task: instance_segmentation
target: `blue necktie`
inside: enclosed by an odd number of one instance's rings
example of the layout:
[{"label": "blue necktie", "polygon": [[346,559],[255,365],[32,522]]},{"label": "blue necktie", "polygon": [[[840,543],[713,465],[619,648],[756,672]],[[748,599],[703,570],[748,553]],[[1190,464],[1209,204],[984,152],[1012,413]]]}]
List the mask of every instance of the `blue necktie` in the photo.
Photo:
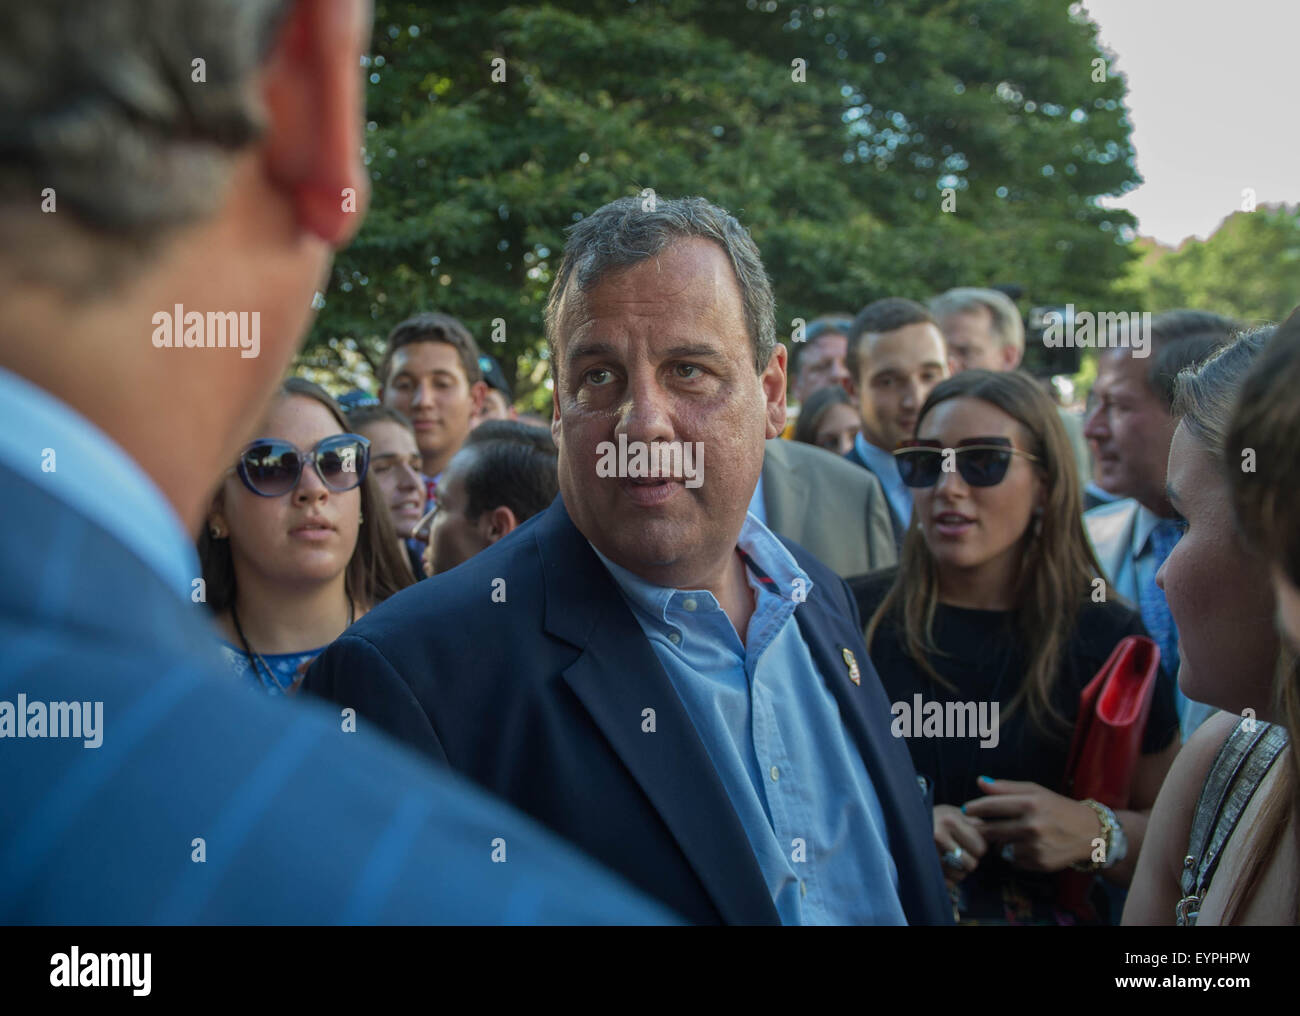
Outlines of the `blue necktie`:
[{"label": "blue necktie", "polygon": [[[1181,536],[1181,531],[1172,519],[1162,519],[1156,524],[1149,537],[1149,545],[1153,560],[1153,564],[1139,588],[1139,605],[1142,618],[1152,638],[1161,649],[1163,666],[1167,674],[1176,679],[1179,661],[1177,632],[1164,594],[1155,584],[1155,576]],[[1181,715],[1183,697],[1180,691],[1178,695]]]}]

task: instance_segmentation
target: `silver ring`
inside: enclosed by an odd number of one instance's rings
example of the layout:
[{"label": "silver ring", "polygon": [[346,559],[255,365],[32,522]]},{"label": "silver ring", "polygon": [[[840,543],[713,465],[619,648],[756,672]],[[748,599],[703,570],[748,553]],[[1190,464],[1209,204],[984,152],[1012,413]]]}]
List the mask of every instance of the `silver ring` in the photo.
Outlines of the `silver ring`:
[{"label": "silver ring", "polygon": [[1001,855],[1004,860],[1010,863],[1013,863],[1015,859],[1014,854],[1014,845],[1010,843],[1005,843],[1001,850]]},{"label": "silver ring", "polygon": [[951,850],[945,853],[941,856],[941,860],[942,864],[948,867],[958,869],[962,868],[961,859],[964,852],[962,846],[958,845]]}]

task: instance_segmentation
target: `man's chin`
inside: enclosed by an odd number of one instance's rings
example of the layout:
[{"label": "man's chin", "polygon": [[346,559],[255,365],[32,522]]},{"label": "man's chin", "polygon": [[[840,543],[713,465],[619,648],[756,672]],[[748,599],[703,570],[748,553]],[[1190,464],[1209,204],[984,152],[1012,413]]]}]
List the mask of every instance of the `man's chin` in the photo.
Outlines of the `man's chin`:
[{"label": "man's chin", "polygon": [[1094,472],[1094,483],[1102,490],[1116,497],[1126,497],[1131,496],[1129,487],[1125,482],[1124,476],[1118,468],[1110,467],[1102,463]]},{"label": "man's chin", "polygon": [[698,539],[685,539],[682,526],[678,524],[669,525],[660,520],[612,532],[600,532],[588,537],[594,547],[609,560],[652,584],[683,589],[700,570],[707,552]]}]

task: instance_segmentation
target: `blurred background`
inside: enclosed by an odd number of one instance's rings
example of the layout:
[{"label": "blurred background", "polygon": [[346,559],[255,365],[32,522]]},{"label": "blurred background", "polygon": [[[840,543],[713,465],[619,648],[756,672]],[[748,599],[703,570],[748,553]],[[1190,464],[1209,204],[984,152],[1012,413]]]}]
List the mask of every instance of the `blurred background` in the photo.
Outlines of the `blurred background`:
[{"label": "blurred background", "polygon": [[335,391],[374,388],[381,341],[394,324],[417,310],[439,310],[460,318],[510,377],[518,410],[551,414],[541,315],[568,224],[623,195],[704,196],[734,212],[758,242],[777,293],[777,335],[788,343],[797,320],[856,310],[883,295],[927,299],[952,286],[1005,286],[1028,321],[1026,368],[1056,381],[1064,401],[1079,405],[1096,371],[1091,352],[1047,349],[1035,339],[1044,310],[1069,305],[1096,312],[1207,308],[1250,322],[1281,319],[1300,299],[1300,188],[1293,128],[1284,112],[1296,91],[1288,76],[1298,8],[1265,0],[1091,0],[857,0],[823,4],[765,0],[597,0],[560,3],[452,5],[377,1],[372,51],[362,64],[369,81],[366,159],[373,180],[372,210],[358,239],[338,259],[320,313],[295,370]]}]

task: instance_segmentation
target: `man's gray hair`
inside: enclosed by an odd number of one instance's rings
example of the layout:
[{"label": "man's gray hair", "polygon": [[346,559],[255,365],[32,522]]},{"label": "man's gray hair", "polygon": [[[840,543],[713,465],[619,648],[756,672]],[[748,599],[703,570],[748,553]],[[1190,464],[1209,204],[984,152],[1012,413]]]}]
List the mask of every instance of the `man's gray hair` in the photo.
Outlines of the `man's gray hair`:
[{"label": "man's gray hair", "polygon": [[[273,43],[290,0],[41,0],[11,4],[0,46],[0,223],[0,242],[8,247],[14,270],[37,276],[62,273],[53,253],[42,268],[15,251],[39,252],[51,226],[77,223],[84,237],[97,236],[106,242],[91,275],[113,268],[128,270],[117,247],[133,247],[143,255],[168,229],[203,219],[219,202],[231,155],[257,139],[264,125],[253,77]],[[56,214],[39,214],[46,187],[53,188]],[[62,281],[75,289],[93,280]]]},{"label": "man's gray hair", "polygon": [[560,267],[552,284],[545,313],[545,331],[554,371],[558,371],[556,356],[560,306],[571,279],[579,292],[589,292],[609,273],[630,268],[662,252],[667,246],[681,239],[700,237],[716,242],[727,252],[740,288],[747,330],[753,349],[756,373],[764,372],[775,347],[775,299],[757,247],[749,233],[729,212],[698,196],[678,199],[627,197],[610,202],[570,227]]},{"label": "man's gray hair", "polygon": [[1025,344],[1024,325],[1019,311],[1014,302],[1006,295],[998,290],[970,287],[960,287],[951,289],[930,301],[930,311],[941,324],[944,318],[954,314],[973,311],[983,306],[990,311],[992,319],[992,331],[1001,347],[1010,345],[1023,352]]}]

